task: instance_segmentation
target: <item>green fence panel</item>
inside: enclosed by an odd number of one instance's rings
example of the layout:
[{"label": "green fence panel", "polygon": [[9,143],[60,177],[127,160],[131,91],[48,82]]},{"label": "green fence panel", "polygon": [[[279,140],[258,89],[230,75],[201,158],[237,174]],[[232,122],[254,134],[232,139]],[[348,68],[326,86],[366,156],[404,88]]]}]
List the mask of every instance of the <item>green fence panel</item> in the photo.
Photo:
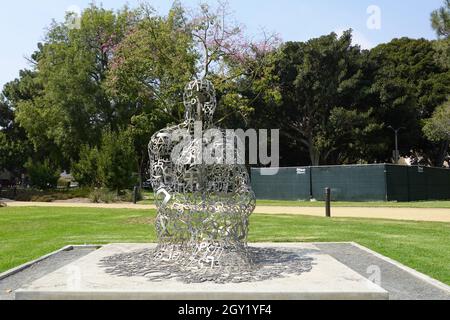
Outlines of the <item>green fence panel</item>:
[{"label": "green fence panel", "polygon": [[425,167],[423,169],[426,175],[427,181],[427,200],[446,200],[450,199],[450,170],[446,169],[435,168],[431,168]]},{"label": "green fence panel", "polygon": [[330,166],[269,169],[252,169],[252,185],[258,199],[287,200],[308,200],[312,198],[323,201],[325,197],[324,191],[328,186],[332,191],[332,200],[337,201],[397,201],[402,202],[432,200],[450,200],[450,169],[415,166],[405,166],[386,164],[366,165]]},{"label": "green fence panel", "polygon": [[293,201],[300,200],[310,200],[310,186],[311,182],[310,177],[310,168],[306,167],[299,167],[297,168],[288,168],[268,169],[252,168],[251,173],[252,187],[258,199],[279,200],[289,200]]},{"label": "green fence panel", "polygon": [[407,186],[406,186],[408,194],[408,201],[420,201],[429,199],[428,176],[428,171],[424,170],[424,167],[413,166],[411,167],[403,167],[407,172]]},{"label": "green fence panel", "polygon": [[386,182],[387,196],[387,201],[409,201],[408,180],[408,172],[407,167],[396,165],[391,165],[387,164],[385,167]]},{"label": "green fence panel", "polygon": [[387,165],[386,167],[388,201],[398,201],[402,202],[413,201],[438,200],[450,200],[450,170],[446,169],[415,166],[409,166]]},{"label": "green fence panel", "polygon": [[331,188],[332,200],[335,201],[386,201],[385,165],[350,165],[348,166],[332,166],[312,167],[312,193],[314,198],[318,200],[324,200],[325,196],[325,188]]}]

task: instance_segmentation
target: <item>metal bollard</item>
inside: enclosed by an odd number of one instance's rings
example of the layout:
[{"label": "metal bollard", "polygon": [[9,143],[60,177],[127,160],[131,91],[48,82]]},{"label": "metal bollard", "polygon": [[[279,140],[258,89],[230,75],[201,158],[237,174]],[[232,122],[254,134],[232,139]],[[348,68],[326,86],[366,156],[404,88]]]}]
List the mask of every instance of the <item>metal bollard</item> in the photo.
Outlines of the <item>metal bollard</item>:
[{"label": "metal bollard", "polygon": [[136,185],[133,190],[133,204],[137,204],[138,192],[138,188]]},{"label": "metal bollard", "polygon": [[328,186],[326,189],[325,187],[325,192],[326,210],[326,217],[330,218],[331,216],[331,190]]}]

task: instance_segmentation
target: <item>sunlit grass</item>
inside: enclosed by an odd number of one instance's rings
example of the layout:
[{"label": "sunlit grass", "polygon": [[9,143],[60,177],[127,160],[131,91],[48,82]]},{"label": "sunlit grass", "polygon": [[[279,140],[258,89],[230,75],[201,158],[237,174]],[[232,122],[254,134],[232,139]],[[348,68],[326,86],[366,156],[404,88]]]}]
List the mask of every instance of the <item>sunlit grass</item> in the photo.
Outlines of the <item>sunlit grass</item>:
[{"label": "sunlit grass", "polygon": [[[361,244],[444,282],[450,285],[450,223],[410,222],[366,219],[336,218],[331,219],[316,217],[285,215],[262,215],[256,214],[252,216],[249,242],[324,242],[353,241]],[[69,244],[100,244],[124,242],[140,243],[154,242],[156,238],[153,223],[157,213],[153,210],[101,209],[87,208],[20,208],[8,207],[0,209],[0,272],[36,258]]]}]

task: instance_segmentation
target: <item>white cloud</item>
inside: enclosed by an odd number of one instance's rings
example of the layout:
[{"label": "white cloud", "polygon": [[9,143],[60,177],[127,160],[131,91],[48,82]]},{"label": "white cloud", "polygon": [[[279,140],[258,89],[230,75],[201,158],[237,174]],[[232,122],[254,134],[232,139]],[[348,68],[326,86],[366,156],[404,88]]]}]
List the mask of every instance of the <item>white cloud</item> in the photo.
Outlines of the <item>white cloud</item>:
[{"label": "white cloud", "polygon": [[[352,34],[352,41],[353,45],[358,45],[363,49],[371,49],[375,47],[375,45],[361,32],[353,29]],[[334,31],[338,36],[342,36],[344,32],[351,28],[338,28],[338,29]]]}]

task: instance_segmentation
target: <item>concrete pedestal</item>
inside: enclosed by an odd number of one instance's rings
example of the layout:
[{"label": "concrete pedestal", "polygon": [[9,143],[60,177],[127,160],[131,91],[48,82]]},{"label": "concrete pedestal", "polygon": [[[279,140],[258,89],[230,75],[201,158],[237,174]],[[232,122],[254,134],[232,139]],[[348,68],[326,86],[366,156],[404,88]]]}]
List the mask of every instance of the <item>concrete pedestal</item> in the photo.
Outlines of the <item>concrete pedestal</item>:
[{"label": "concrete pedestal", "polygon": [[186,284],[173,279],[158,282],[150,281],[144,277],[121,277],[107,274],[100,264],[101,259],[120,253],[130,252],[147,248],[152,249],[156,245],[140,244],[115,244],[107,245],[96,251],[34,282],[30,285],[17,291],[15,296],[17,300],[356,300],[377,300],[388,299],[388,293],[384,290],[328,255],[322,253],[319,248],[311,244],[266,244],[250,245],[255,247],[291,249],[313,259],[313,267],[311,271],[298,275],[289,275],[279,278],[257,282],[233,284],[218,284],[209,282],[197,284]]}]

